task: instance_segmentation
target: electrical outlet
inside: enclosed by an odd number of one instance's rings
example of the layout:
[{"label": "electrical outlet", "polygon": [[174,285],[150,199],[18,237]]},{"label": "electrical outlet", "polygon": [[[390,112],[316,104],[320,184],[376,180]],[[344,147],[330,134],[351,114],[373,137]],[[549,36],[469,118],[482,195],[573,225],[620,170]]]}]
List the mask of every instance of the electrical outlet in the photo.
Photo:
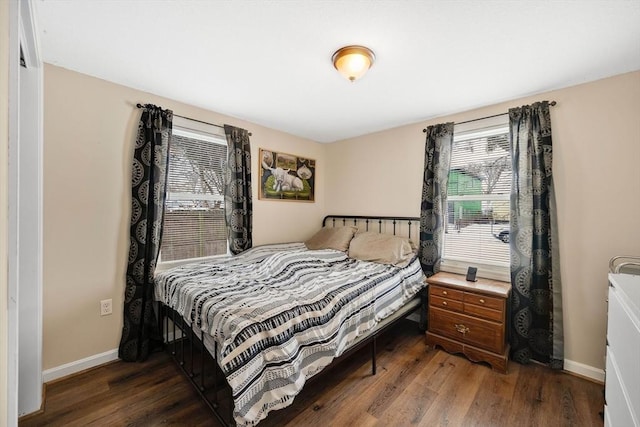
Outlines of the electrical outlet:
[{"label": "electrical outlet", "polygon": [[112,314],[112,299],[108,299],[100,301],[100,314],[101,316],[110,315]]}]

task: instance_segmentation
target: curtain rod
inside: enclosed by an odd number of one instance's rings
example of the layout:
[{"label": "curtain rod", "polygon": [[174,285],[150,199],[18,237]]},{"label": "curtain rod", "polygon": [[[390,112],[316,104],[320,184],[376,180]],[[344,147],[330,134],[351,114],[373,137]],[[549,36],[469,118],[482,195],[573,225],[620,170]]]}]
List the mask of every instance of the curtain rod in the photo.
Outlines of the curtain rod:
[{"label": "curtain rod", "polygon": [[[174,116],[178,117],[197,122],[217,127],[224,129],[224,126],[219,125],[212,123],[199,120],[187,117],[173,113],[173,117]],[[139,108],[144,108],[145,106],[137,102],[136,107]],[[250,131],[247,135],[251,136],[253,135]]]},{"label": "curtain rod", "polygon": [[[508,115],[508,111],[507,113],[503,113],[474,119],[469,120],[460,122],[455,122],[454,125],[456,125],[468,123],[482,120],[491,118],[498,117],[505,115]],[[550,101],[549,104],[550,106],[554,106],[557,104],[556,101]],[[427,128],[423,129],[423,133],[427,132]]]}]

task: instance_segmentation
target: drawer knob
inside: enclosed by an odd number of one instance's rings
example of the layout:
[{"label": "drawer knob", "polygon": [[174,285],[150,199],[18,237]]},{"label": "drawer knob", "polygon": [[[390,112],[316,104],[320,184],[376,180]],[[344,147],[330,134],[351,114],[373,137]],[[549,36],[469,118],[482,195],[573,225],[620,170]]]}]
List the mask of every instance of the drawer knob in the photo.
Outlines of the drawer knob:
[{"label": "drawer knob", "polygon": [[481,298],[480,300],[479,298],[479,302],[483,304],[485,303],[485,300]]},{"label": "drawer knob", "polygon": [[455,327],[458,332],[464,334],[468,333],[470,331],[468,327],[467,327],[463,324],[455,324]]},{"label": "drawer knob", "polygon": [[448,304],[445,300],[444,302],[443,300],[442,305],[447,306]]},{"label": "drawer knob", "polygon": [[442,291],[443,296],[444,295],[448,295],[447,291]]}]

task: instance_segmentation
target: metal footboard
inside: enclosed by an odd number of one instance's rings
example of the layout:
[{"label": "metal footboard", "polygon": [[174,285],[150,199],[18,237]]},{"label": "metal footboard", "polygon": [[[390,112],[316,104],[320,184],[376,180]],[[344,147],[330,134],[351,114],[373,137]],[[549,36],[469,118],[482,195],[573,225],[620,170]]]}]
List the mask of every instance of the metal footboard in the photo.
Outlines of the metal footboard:
[{"label": "metal footboard", "polygon": [[[228,384],[222,371],[205,345],[204,335],[201,331],[199,337],[176,311],[167,306],[163,306],[161,310],[164,342],[165,348],[180,369],[213,413],[218,421],[224,426],[235,426],[233,415],[234,408],[231,388]],[[418,295],[387,319],[383,320],[373,332],[356,340],[344,354],[334,360],[331,365],[335,365],[348,358],[357,351],[369,344],[371,353],[371,369],[372,375],[376,375],[377,369],[377,337],[420,308],[424,295]],[[309,379],[311,383],[321,376],[323,372]],[[217,354],[217,348],[213,351]]]},{"label": "metal footboard", "polygon": [[[233,418],[233,405],[231,389],[217,363],[204,344],[204,333],[200,331],[200,337],[191,327],[177,312],[164,304],[161,309],[164,345],[166,350],[203,400],[211,410],[219,422],[224,426],[234,425]],[[213,353],[218,353],[216,348]]]}]

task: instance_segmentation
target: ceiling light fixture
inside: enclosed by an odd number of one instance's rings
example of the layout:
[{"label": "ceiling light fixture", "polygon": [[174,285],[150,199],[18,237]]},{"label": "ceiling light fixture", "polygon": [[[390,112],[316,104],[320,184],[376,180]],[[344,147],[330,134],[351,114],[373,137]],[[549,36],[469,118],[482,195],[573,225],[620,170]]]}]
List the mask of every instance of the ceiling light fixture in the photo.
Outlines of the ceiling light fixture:
[{"label": "ceiling light fixture", "polygon": [[375,54],[368,48],[363,46],[354,45],[341,48],[334,53],[332,59],[335,68],[345,77],[352,82],[363,76],[372,65],[375,59]]}]

